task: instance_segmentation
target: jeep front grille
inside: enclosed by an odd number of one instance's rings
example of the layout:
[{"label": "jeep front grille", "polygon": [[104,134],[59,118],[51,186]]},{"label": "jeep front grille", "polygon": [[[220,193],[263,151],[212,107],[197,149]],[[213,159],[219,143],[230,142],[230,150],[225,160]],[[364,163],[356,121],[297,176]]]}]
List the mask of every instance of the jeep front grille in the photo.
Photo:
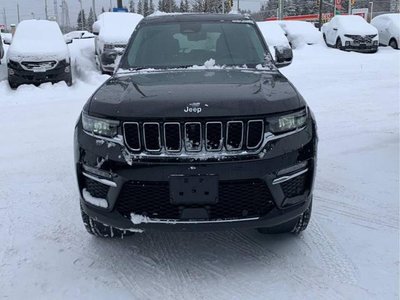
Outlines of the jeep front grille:
[{"label": "jeep front grille", "polygon": [[210,152],[229,151],[227,152],[244,151],[251,151],[258,150],[264,141],[264,120],[233,120],[231,121],[187,122],[124,122],[123,127],[125,144],[132,152],[167,153],[190,153],[194,154],[203,151]]}]

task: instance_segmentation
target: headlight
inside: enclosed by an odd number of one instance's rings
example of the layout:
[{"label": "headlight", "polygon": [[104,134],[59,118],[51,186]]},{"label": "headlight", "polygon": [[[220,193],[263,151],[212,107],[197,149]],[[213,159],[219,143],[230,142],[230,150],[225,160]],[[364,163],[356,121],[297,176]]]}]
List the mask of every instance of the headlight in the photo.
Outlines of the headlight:
[{"label": "headlight", "polygon": [[104,44],[104,50],[110,50],[114,49],[114,45],[112,44]]},{"label": "headlight", "polygon": [[298,112],[274,118],[268,119],[267,121],[269,128],[267,129],[273,133],[282,133],[300,128],[304,126],[307,120],[308,114],[308,113],[307,109],[304,109]]},{"label": "headlight", "polygon": [[82,122],[83,128],[84,130],[97,135],[109,137],[115,137],[118,133],[118,131],[119,121],[109,120],[92,117],[84,113],[82,113]]}]

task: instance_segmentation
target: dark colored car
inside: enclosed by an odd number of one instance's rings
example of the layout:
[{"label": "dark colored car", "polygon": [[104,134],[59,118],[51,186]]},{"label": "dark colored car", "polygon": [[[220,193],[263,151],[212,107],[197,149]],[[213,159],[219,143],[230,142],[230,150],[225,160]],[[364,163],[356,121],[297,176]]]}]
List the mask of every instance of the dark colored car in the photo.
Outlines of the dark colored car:
[{"label": "dark colored car", "polygon": [[11,44],[7,52],[8,79],[10,87],[14,89],[23,84],[31,84],[40,85],[41,83],[48,82],[54,83],[64,81],[70,86],[72,83],[72,78],[71,61],[68,47],[66,43],[72,42],[72,40],[66,42],[57,23],[52,21],[42,20],[27,20],[19,22],[15,34],[11,40],[6,40],[7,44]]},{"label": "dark colored car", "polygon": [[142,20],[133,34],[116,73],[93,94],[84,107],[75,129],[75,164],[80,194],[82,217],[88,232],[98,236],[123,236],[129,233],[153,229],[182,231],[228,229],[236,227],[256,228],[263,233],[300,232],[306,228],[311,215],[313,182],[315,173],[317,141],[316,124],[312,113],[303,98],[290,82],[276,69],[288,63],[272,59],[265,42],[255,22],[247,17],[232,14],[224,15],[215,14],[187,15],[183,14],[148,17]]}]

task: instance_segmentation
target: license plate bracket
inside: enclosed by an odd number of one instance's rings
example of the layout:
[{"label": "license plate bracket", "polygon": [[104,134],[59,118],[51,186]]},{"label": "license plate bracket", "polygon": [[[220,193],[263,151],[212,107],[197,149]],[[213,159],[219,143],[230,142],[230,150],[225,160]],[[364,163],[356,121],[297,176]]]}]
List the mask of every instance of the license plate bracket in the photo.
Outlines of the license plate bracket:
[{"label": "license plate bracket", "polygon": [[170,196],[170,200],[172,204],[181,205],[197,205],[216,204],[218,201],[218,175],[198,175],[194,176],[174,175],[169,176]]}]

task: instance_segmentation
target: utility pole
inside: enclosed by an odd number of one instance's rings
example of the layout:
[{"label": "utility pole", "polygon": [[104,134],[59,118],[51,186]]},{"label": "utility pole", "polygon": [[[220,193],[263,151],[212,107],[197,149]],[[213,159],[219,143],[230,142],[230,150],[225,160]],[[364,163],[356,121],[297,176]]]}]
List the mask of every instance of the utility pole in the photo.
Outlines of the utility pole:
[{"label": "utility pole", "polygon": [[370,23],[373,17],[373,9],[374,3],[372,0],[370,3],[369,1],[370,7]]},{"label": "utility pole", "polygon": [[94,16],[94,20],[97,21],[96,8],[96,4],[95,0],[92,0],[92,7]]},{"label": "utility pole", "polygon": [[279,14],[278,19],[281,20],[283,19],[283,0],[279,0],[278,4]]},{"label": "utility pole", "polygon": [[319,31],[321,31],[322,25],[322,15],[323,7],[322,9],[323,4],[323,0],[319,0],[319,21],[318,28],[319,26]]},{"label": "utility pole", "polygon": [[20,23],[20,13],[19,4],[17,1],[17,15],[18,23]]},{"label": "utility pole", "polygon": [[47,0],[45,0],[45,17],[47,21],[48,19],[48,7]]},{"label": "utility pole", "polygon": [[222,14],[226,13],[225,12],[224,2],[226,1],[222,0],[221,0],[222,2]]},{"label": "utility pole", "polygon": [[54,0],[53,5],[54,3],[54,13],[57,24],[59,22],[58,9],[58,5],[57,0]]},{"label": "utility pole", "polygon": [[3,14],[4,22],[6,30],[6,32],[8,27],[7,24],[7,18],[5,8],[3,8]]},{"label": "utility pole", "polygon": [[348,14],[351,15],[352,13],[352,0],[348,0]]},{"label": "utility pole", "polygon": [[237,0],[237,11],[238,13],[240,9],[239,6],[239,0]]}]

